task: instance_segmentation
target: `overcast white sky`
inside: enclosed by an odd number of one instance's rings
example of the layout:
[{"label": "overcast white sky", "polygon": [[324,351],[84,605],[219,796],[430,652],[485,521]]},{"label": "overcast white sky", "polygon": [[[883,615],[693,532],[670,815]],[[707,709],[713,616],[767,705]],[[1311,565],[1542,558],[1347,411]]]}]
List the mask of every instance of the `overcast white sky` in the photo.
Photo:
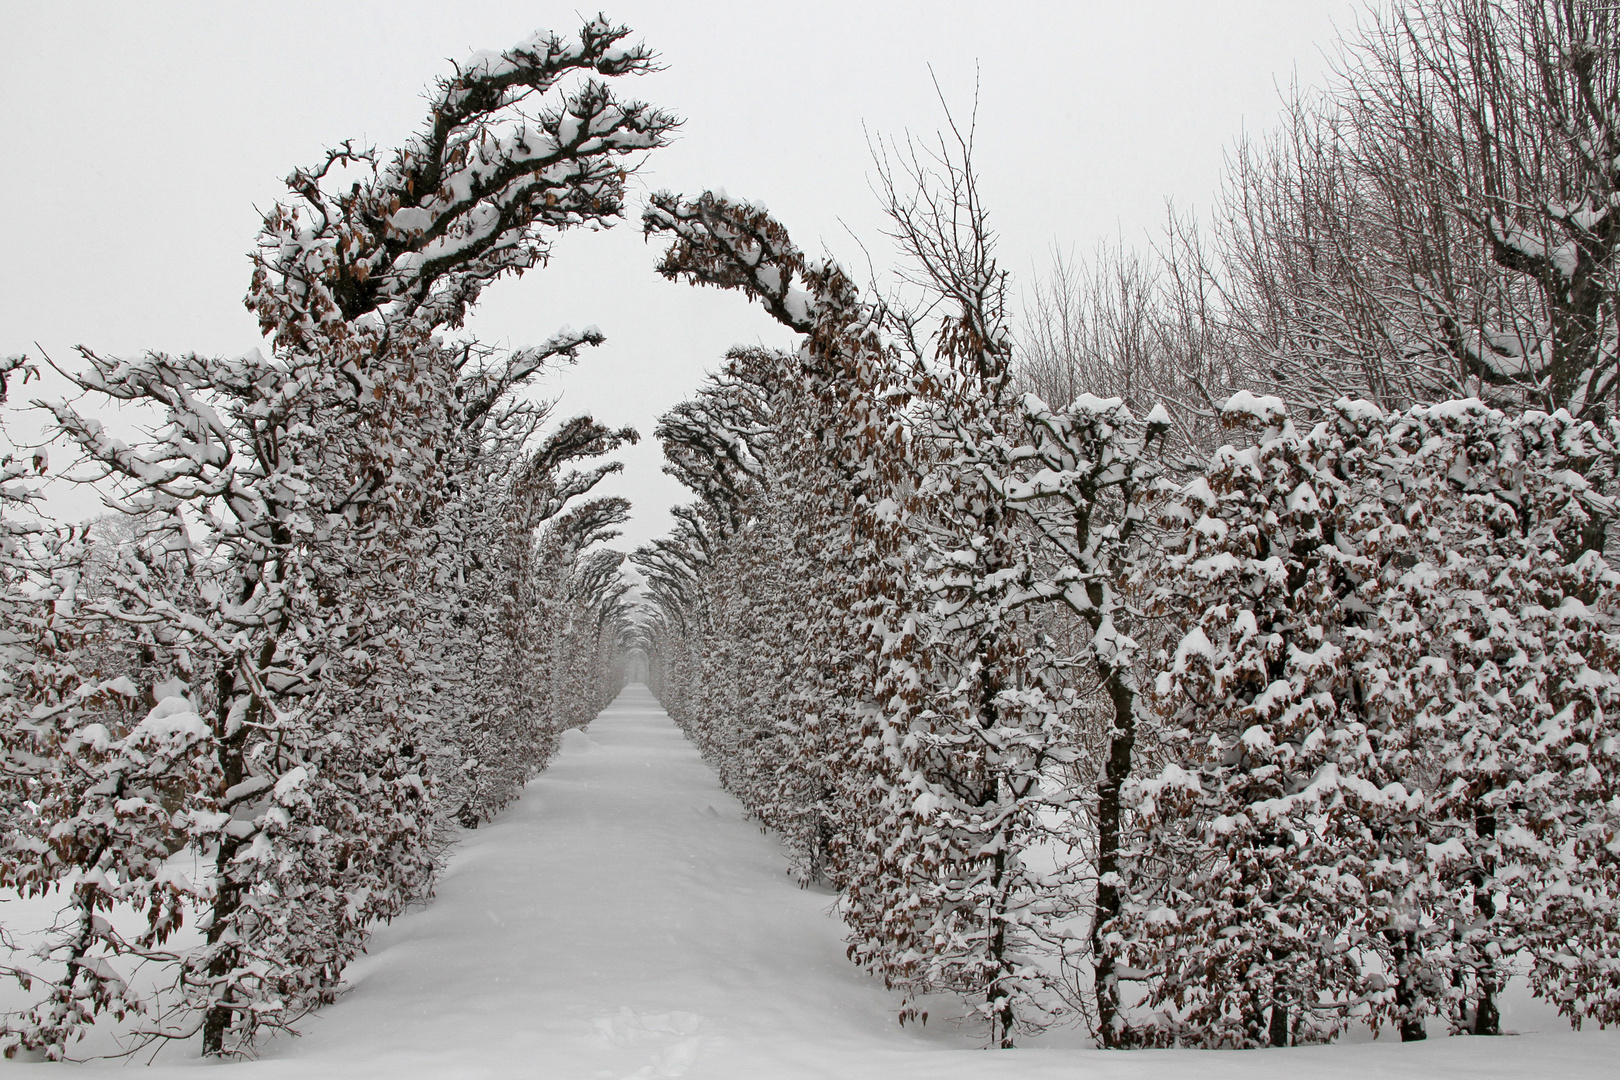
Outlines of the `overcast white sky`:
[{"label": "overcast white sky", "polygon": [[[1263,131],[1277,114],[1279,83],[1320,79],[1324,49],[1356,16],[1351,0],[1234,0],[1036,3],[885,2],[737,3],[625,0],[604,9],[662,54],[667,70],[620,88],[687,118],[676,144],[651,156],[640,176],[640,190],[721,188],[766,203],[807,250],[825,248],[865,275],[861,238],[881,270],[888,257],[870,187],[867,134],[931,133],[942,120],[928,65],[953,109],[966,113],[980,78],[978,162],[1005,264],[1026,285],[1055,245],[1085,253],[1104,237],[1142,243],[1163,218],[1165,202],[1206,207],[1218,183],[1223,153],[1243,130]],[[61,362],[78,343],[112,354],[145,350],[236,354],[260,342],[242,302],[259,211],[281,195],[280,177],[348,137],[391,148],[421,122],[423,87],[469,49],[508,47],[539,26],[568,32],[595,9],[538,1],[88,2],[0,0],[0,353],[47,350]],[[599,324],[610,343],[544,386],[564,416],[589,411],[605,422],[635,424],[645,436],[615,488],[639,506],[623,543],[632,546],[664,531],[682,490],[660,472],[661,457],[651,434],[657,416],[691,391],[734,342],[787,345],[786,335],[739,297],[665,283],[650,271],[659,250],[643,243],[633,218],[606,234],[578,234],[558,243],[551,266],[490,289],[471,327],[488,342],[534,344],[564,325]]]}]

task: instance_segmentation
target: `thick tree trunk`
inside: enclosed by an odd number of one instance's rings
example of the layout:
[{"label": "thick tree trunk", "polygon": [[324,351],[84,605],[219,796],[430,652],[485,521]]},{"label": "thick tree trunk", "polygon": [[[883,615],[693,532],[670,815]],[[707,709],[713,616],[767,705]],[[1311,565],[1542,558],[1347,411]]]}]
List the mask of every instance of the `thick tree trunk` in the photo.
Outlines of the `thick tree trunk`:
[{"label": "thick tree trunk", "polygon": [[[215,950],[206,970],[212,993],[228,977],[236,962],[235,947],[219,947],[220,939],[231,926],[241,901],[241,886],[232,880],[233,861],[241,846],[241,841],[222,836],[216,858],[215,872],[216,892],[210,911],[211,921],[205,939]],[[203,1029],[203,1056],[217,1056],[225,1054],[225,1036],[231,1025],[235,1010],[221,998],[206,1011]]]},{"label": "thick tree trunk", "polygon": [[1476,1000],[1472,1035],[1493,1036],[1500,1034],[1500,1013],[1494,999],[1495,989],[1494,981],[1486,977],[1481,977],[1479,996]]},{"label": "thick tree trunk", "polygon": [[1103,778],[1098,790],[1097,813],[1097,895],[1091,935],[1099,1040],[1104,1047],[1117,1048],[1123,1045],[1123,1024],[1116,970],[1112,956],[1103,948],[1103,927],[1121,911],[1122,899],[1118,879],[1122,811],[1121,790],[1130,773],[1135,734],[1134,694],[1116,669],[1104,667],[1103,673],[1113,705],[1114,714]]},{"label": "thick tree trunk", "polygon": [[1417,1010],[1421,997],[1413,968],[1415,959],[1419,952],[1415,933],[1408,931],[1389,930],[1384,933],[1392,946],[1391,955],[1394,962],[1396,979],[1395,994],[1396,1005],[1400,1013],[1399,1029],[1402,1042],[1421,1041],[1427,1038],[1424,1020]]},{"label": "thick tree trunk", "polygon": [[[215,860],[215,894],[210,908],[206,942],[215,949],[206,970],[212,994],[229,975],[238,959],[236,946],[220,947],[221,938],[234,929],[234,917],[241,904],[243,886],[236,876],[235,857],[245,842],[243,838],[221,833]],[[215,734],[221,777],[221,797],[246,779],[245,749],[248,736],[262,710],[257,700],[249,704],[246,717],[234,732],[229,729],[231,706],[237,695],[238,677],[228,666],[218,674]],[[203,1031],[203,1056],[219,1056],[225,1054],[225,1038],[236,1011],[228,1004],[229,996],[218,997],[205,1013]],[[273,637],[261,646],[259,656],[260,671],[267,667],[275,655],[275,641]]]},{"label": "thick tree trunk", "polygon": [[[1493,997],[1497,988],[1492,972],[1488,969],[1478,973],[1478,992],[1471,1029],[1472,1035],[1500,1035],[1500,1013]],[[1495,904],[1489,888],[1486,871],[1482,869],[1472,875],[1476,910],[1487,922],[1495,916]],[[1482,808],[1475,813],[1475,832],[1482,844],[1496,835],[1496,818]]]},{"label": "thick tree trunk", "polygon": [[1288,1007],[1280,1003],[1272,1005],[1270,1011],[1268,1031],[1270,1046],[1275,1047],[1285,1047],[1289,1045],[1290,1028]]}]

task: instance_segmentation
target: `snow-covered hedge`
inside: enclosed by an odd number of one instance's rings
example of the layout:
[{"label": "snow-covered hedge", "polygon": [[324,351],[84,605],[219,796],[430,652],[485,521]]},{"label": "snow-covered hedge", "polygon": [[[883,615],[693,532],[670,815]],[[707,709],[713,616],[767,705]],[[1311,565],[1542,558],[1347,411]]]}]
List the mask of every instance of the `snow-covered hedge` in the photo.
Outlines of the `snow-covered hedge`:
[{"label": "snow-covered hedge", "polygon": [[1277,398],[1239,391],[1221,413],[1234,438],[1202,464],[1163,452],[1168,416],[1087,395],[1061,407],[1009,392],[1000,288],[970,188],[947,177],[945,202],[890,200],[897,235],[946,315],[927,327],[909,310],[860,297],[835,264],[806,260],[764,210],[717,196],[656,198],[646,225],[674,238],[663,272],[749,293],[804,339],[798,354],[744,349],[659,427],[672,471],[699,496],[671,537],[638,554],[658,606],[642,629],[661,699],[746,805],[785,839],[800,877],[839,889],[853,959],[909,995],[954,991],[978,1005],[995,1044],[1078,1013],[1106,1044],[1278,1045],[1331,1038],[1352,1021],[1395,1025],[1410,1039],[1435,1015],[1457,1030],[1496,1031],[1495,995],[1518,968],[1574,1021],[1620,1022],[1620,831],[1616,576],[1600,552],[1614,524],[1617,428],[1561,413],[1507,413],[1471,399],[1388,412],[1355,400],[1297,418]]},{"label": "snow-covered hedge", "polygon": [[1597,549],[1614,516],[1615,430],[1555,413],[1506,414],[1469,399],[1389,413],[1346,399],[1311,424],[1229,402],[1227,413],[1258,429],[1253,443],[1219,450],[1206,470],[1164,497],[1164,563],[1150,572],[1154,602],[1175,628],[1157,658],[1147,717],[1164,767],[1138,776],[1127,793],[1136,815],[1123,877],[1129,903],[1102,933],[1124,966],[1143,972],[1153,1017],[1136,1026],[1137,1039],[1240,1045],[1331,1037],[1356,1014],[1421,1030],[1422,1017],[1437,1014],[1468,1030],[1495,1030],[1495,997],[1516,962],[1527,963],[1532,986],[1574,1020],[1620,1021],[1620,937],[1616,937],[1620,748],[1619,579]]},{"label": "snow-covered hedge", "polygon": [[[64,897],[66,916],[37,953],[4,962],[39,1004],[0,1022],[0,1047],[61,1057],[101,1014],[127,1021],[137,1040],[201,1036],[205,1054],[250,1049],[256,1036],[332,999],[373,924],[426,897],[454,825],[475,826],[512,798],[555,751],[559,727],[588,719],[618,687],[614,661],[625,613],[622,556],[598,548],[628,513],[623,499],[581,500],[615,464],[568,469],[636,437],[580,417],[541,439],[548,411],[520,393],[534,373],[604,339],[594,328],[510,353],[452,337],[487,283],[542,262],[554,231],[621,215],[628,155],[661,145],[675,121],[655,107],[618,99],[605,80],[651,70],[652,53],[624,43],[630,31],[596,18],[571,39],[542,33],[499,55],[481,55],[436,85],[424,129],[386,161],[349,143],[287,179],[291,197],[264,216],[247,303],[271,344],[271,356],[106,358],[85,351],[79,401],[49,404],[61,432],[102,475],[127,539],[84,576],[86,530],[28,525],[20,476],[44,466],[7,460],[0,577],[0,887]],[[92,410],[104,399],[146,407],[162,420],[132,445],[113,436]],[[187,847],[207,861],[202,874],[178,874],[168,857]],[[172,933],[192,916],[201,942],[178,945]],[[128,908],[148,924],[128,937]]]}]

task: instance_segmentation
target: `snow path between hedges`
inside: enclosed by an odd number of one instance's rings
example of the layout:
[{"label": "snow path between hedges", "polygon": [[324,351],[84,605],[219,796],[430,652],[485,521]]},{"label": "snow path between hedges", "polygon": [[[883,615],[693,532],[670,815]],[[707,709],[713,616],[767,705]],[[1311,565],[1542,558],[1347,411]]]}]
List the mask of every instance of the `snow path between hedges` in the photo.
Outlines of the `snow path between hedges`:
[{"label": "snow path between hedges", "polygon": [[[780,852],[720,789],[713,774],[644,687],[630,688],[583,733],[569,732],[562,755],[496,823],[466,835],[429,907],[409,914],[374,935],[371,953],[350,968],[351,994],[305,1022],[303,1038],[272,1041],[259,1061],[221,1064],[181,1060],[121,1076],[197,1077],[196,1068],[215,1068],[231,1080],[565,1078],[675,1077],[775,1080],[804,1077],[886,1080],[1109,1077],[1132,1078],[1436,1077],[1613,1077],[1620,1037],[1561,1031],[1503,1039],[1436,1039],[1407,1047],[1390,1041],[1281,1051],[1108,1053],[1087,1049],[1076,1032],[1050,1046],[995,1053],[975,1049],[972,1033],[935,1020],[922,1030],[900,1028],[892,1019],[898,1000],[847,963],[830,894],[796,889]],[[61,1079],[65,1067],[13,1064],[0,1073]],[[109,1065],[66,1069],[102,1074]]]}]

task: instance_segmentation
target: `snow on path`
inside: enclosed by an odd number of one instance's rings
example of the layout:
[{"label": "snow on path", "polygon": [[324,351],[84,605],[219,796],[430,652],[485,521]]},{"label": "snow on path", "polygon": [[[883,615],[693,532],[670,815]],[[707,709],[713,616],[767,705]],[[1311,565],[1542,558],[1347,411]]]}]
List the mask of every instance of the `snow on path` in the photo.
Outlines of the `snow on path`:
[{"label": "snow on path", "polygon": [[[975,1049],[972,1034],[944,1024],[902,1029],[892,1020],[898,1000],[847,963],[830,895],[794,887],[780,852],[718,787],[713,774],[643,687],[631,687],[583,733],[569,732],[561,755],[502,819],[465,837],[431,904],[376,933],[370,955],[350,967],[351,994],[305,1022],[303,1038],[273,1041],[258,1062],[218,1064],[175,1059],[138,1075],[195,1078],[198,1067],[224,1070],[231,1080],[559,1078],[686,1077],[730,1080],[1028,1078],[1121,1077],[1186,1078],[1351,1077],[1609,1077],[1620,1054],[1620,1039],[1611,1034],[1549,1034],[1507,1039],[1438,1039],[1408,1047],[1393,1042],[1278,1051],[1106,1053],[1076,1046],[989,1052]],[[61,1080],[63,1066],[13,1064],[0,1074]],[[66,1070],[102,1074],[105,1065]]]}]

